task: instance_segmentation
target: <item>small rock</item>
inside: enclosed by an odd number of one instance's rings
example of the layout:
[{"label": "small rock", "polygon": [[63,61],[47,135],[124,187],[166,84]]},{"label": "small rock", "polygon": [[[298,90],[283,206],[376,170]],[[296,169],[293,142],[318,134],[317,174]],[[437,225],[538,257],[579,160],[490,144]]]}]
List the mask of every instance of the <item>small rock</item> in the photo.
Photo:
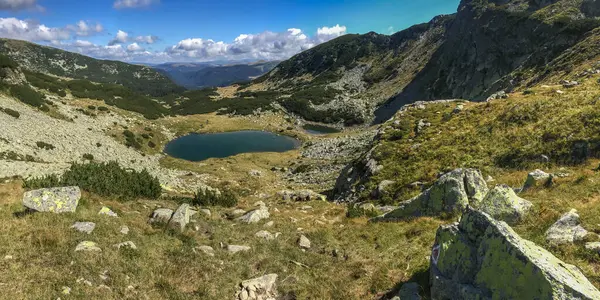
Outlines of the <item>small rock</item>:
[{"label": "small rock", "polygon": [[273,240],[277,238],[281,233],[277,232],[279,233],[271,234],[270,232],[264,230],[257,232],[255,235],[256,237],[265,239],[266,240]]},{"label": "small rock", "polygon": [[208,246],[197,246],[196,249],[201,251],[207,255],[212,256],[214,256],[214,249],[212,247]]},{"label": "small rock", "polygon": [[306,206],[302,206],[301,209],[302,210],[310,210],[314,208],[312,206],[304,205]]},{"label": "small rock", "polygon": [[89,241],[82,241],[84,242],[80,242],[76,247],[75,251],[77,252],[81,251],[90,252],[98,252],[102,251],[97,245],[95,242]]},{"label": "small rock", "polygon": [[529,173],[525,183],[523,187],[522,191],[525,191],[530,188],[539,185],[539,183],[543,181],[544,182],[550,178],[550,174],[547,173],[541,170],[538,169],[534,171]]},{"label": "small rock", "polygon": [[278,294],[276,284],[278,274],[269,274],[264,276],[241,282],[241,289],[236,293],[235,300],[271,300],[278,299]]},{"label": "small rock", "polygon": [[120,231],[118,231],[122,234],[127,235],[129,232],[129,227],[125,225],[123,225],[120,227]]},{"label": "small rock", "polygon": [[136,245],[131,241],[128,241],[117,244],[114,245],[112,245],[118,249],[121,249],[123,247],[129,248],[135,250],[137,249]]},{"label": "small rock", "polygon": [[270,214],[267,207],[263,206],[259,208],[251,211],[242,216],[242,217],[238,218],[239,221],[250,224],[254,224],[259,222],[260,220],[269,218]]},{"label": "small rock", "polygon": [[420,300],[421,298],[419,294],[420,288],[420,286],[416,283],[412,282],[408,282],[408,283],[403,284],[396,297],[392,298],[392,300]]},{"label": "small rock", "polygon": [[600,253],[600,242],[589,242],[585,244],[585,248],[588,250],[595,251]]},{"label": "small rock", "polygon": [[273,221],[270,221],[266,223],[263,225],[266,227],[271,227],[275,224],[274,223]]},{"label": "small rock", "polygon": [[11,255],[7,255],[3,258],[6,260],[12,260],[13,258],[13,256]]},{"label": "small rock", "polygon": [[255,177],[259,177],[262,176],[262,172],[258,170],[251,170],[247,173],[250,175]]},{"label": "small rock", "polygon": [[565,214],[550,227],[546,232],[546,240],[551,244],[557,245],[573,243],[578,241],[582,241],[588,233],[580,224],[580,220],[576,210],[572,209],[571,211]]},{"label": "small rock", "polygon": [[227,251],[231,253],[235,253],[243,251],[247,251],[251,250],[251,247],[247,246],[239,245],[228,245],[227,247]]},{"label": "small rock", "polygon": [[178,208],[173,214],[170,221],[169,220],[169,225],[170,227],[179,229],[182,233],[185,229],[185,228],[190,221],[190,217],[191,215],[190,211],[190,207],[189,205],[184,203],[185,204],[181,204]]},{"label": "small rock", "polygon": [[93,233],[92,232],[95,228],[96,224],[92,222],[76,222],[70,227],[76,229],[77,231],[89,234]]},{"label": "small rock", "polygon": [[305,249],[310,249],[311,247],[311,243],[309,239],[306,236],[302,235],[301,235],[298,241],[298,244],[300,248]]},{"label": "small rock", "polygon": [[204,213],[207,217],[211,217],[211,211],[208,209],[200,209],[200,212]]},{"label": "small rock", "polygon": [[85,279],[85,278],[82,277],[78,279],[77,278],[76,283],[80,284],[84,284],[88,286],[92,286],[92,285],[91,281]]},{"label": "small rock", "polygon": [[109,208],[105,206],[104,205],[98,213],[98,214],[102,215],[106,215],[112,217],[118,217],[118,215]]},{"label": "small rock", "polygon": [[245,214],[246,212],[245,210],[241,209],[236,209],[232,211],[231,214],[235,216],[239,216]]},{"label": "small rock", "polygon": [[262,201],[258,201],[254,203],[254,206],[257,207],[264,207],[267,205]]},{"label": "small rock", "polygon": [[154,224],[161,223],[166,224],[170,221],[171,217],[173,214],[173,210],[164,208],[155,209],[150,218],[149,223]]}]

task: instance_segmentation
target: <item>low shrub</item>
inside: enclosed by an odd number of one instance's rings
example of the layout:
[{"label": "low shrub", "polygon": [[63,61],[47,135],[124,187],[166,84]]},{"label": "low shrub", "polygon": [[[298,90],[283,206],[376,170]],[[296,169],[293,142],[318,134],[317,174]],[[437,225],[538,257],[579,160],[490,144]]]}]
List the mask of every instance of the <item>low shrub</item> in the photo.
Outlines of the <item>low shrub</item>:
[{"label": "low shrub", "polygon": [[44,99],[45,99],[44,95],[34,90],[30,87],[25,85],[15,85],[10,88],[10,94],[22,102],[35,107],[41,107],[45,106]]},{"label": "low shrub", "polygon": [[51,150],[56,149],[54,148],[56,147],[51,144],[45,142],[39,141],[35,143],[36,144],[38,148],[47,150]]},{"label": "low shrub", "polygon": [[98,109],[98,111],[105,112],[110,110],[106,107],[104,106],[100,106],[96,109]]},{"label": "low shrub", "polygon": [[13,117],[18,119],[20,117],[20,113],[17,111],[13,110],[9,108],[1,108],[0,106],[0,111],[1,111]]},{"label": "low shrub", "polygon": [[148,146],[151,148],[155,148],[156,146],[156,144],[154,142],[150,141],[148,141]]},{"label": "low shrub", "polygon": [[83,154],[83,159],[86,160],[90,160],[90,161],[94,159],[94,156],[92,154],[86,153],[87,154]]},{"label": "low shrub", "polygon": [[234,193],[229,190],[225,190],[219,193],[206,189],[200,189],[195,195],[192,204],[200,206],[212,206],[233,207],[237,205],[238,201],[237,197]]},{"label": "low shrub", "polygon": [[122,200],[141,198],[155,199],[159,197],[161,193],[160,181],[146,170],[138,171],[123,168],[116,162],[110,162],[108,163],[89,163],[81,164],[75,163],[60,177],[53,175],[40,178],[29,179],[24,182],[24,188],[47,188],[59,186],[78,186],[82,189],[106,197],[116,197]]},{"label": "low shrub", "polygon": [[355,218],[364,217],[371,218],[376,217],[380,214],[375,210],[368,210],[360,207],[360,206],[352,204],[349,204],[348,207],[346,216],[349,218]]}]

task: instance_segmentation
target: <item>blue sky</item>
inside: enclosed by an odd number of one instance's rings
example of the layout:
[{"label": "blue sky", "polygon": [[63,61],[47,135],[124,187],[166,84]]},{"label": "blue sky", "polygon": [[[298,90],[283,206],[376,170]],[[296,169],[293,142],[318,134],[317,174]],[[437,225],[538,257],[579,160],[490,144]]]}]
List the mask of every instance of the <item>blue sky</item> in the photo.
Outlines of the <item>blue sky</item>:
[{"label": "blue sky", "polygon": [[365,33],[371,31],[389,34],[418,23],[426,22],[436,15],[454,13],[460,0],[349,0],[345,1],[317,0],[290,1],[262,0],[249,1],[231,0],[87,0],[0,0],[0,36],[29,40],[37,43],[50,45],[96,57],[129,61],[145,61],[149,62],[260,59],[282,59],[346,33]]}]

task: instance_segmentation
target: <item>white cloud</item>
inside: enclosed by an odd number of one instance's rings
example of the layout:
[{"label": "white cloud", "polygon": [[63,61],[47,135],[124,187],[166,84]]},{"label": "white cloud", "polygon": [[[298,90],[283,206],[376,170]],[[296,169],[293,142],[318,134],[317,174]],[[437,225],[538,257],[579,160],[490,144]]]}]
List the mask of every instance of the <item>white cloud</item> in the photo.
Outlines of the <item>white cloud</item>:
[{"label": "white cloud", "polygon": [[36,10],[43,11],[44,9],[43,7],[37,4],[37,0],[0,0],[0,10],[8,10],[12,11],[27,10]]},{"label": "white cloud", "polygon": [[325,27],[319,28],[316,35],[311,39],[299,29],[295,28],[291,28],[283,32],[273,32],[267,31],[256,34],[241,34],[230,43],[218,42],[210,39],[194,38],[188,38],[167,49],[167,52],[175,58],[192,58],[198,60],[207,60],[219,58],[224,59],[264,59],[271,60],[288,58],[300,52],[311,48],[318,44],[325,42],[342,35],[346,33],[346,27],[338,25],[332,27]]},{"label": "white cloud", "polygon": [[0,18],[0,37],[34,41],[45,41],[49,42],[52,41],[67,40],[71,38],[71,32],[65,28],[51,28],[42,24],[38,24],[32,21],[26,21],[13,18]]},{"label": "white cloud", "polygon": [[326,27],[326,26],[318,29],[316,39],[319,41],[324,42],[338,37],[345,34],[347,29],[346,26],[341,26],[338,24],[332,27]]},{"label": "white cloud", "polygon": [[72,31],[78,36],[88,36],[102,32],[104,30],[102,25],[98,23],[94,24],[89,24],[85,21],[81,20],[75,25],[67,25],[67,29],[68,29]]},{"label": "white cloud", "polygon": [[125,43],[127,42],[129,37],[128,33],[121,30],[118,30],[118,31],[115,37],[110,41],[109,40],[109,45],[113,45],[121,43]]},{"label": "white cloud", "polygon": [[127,46],[127,51],[132,52],[140,52],[145,50],[144,48],[140,46],[137,43],[133,43]]},{"label": "white cloud", "polygon": [[150,35],[146,36],[139,36],[134,38],[135,43],[136,42],[148,44],[152,44],[156,42],[158,39],[158,37],[157,36],[153,36]]},{"label": "white cloud", "polygon": [[81,47],[86,48],[95,46],[94,44],[88,41],[82,40],[77,40],[72,44],[77,47]]},{"label": "white cloud", "polygon": [[130,8],[140,8],[147,7],[160,2],[159,0],[117,0],[116,2],[115,0],[113,7],[117,9]]}]

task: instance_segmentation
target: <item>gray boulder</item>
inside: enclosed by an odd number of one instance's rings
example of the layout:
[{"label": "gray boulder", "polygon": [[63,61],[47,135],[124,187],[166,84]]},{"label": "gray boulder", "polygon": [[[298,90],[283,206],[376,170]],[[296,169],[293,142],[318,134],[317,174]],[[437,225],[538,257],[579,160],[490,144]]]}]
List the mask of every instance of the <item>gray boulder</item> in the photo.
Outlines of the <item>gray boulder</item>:
[{"label": "gray boulder", "polygon": [[487,184],[479,170],[471,169],[457,169],[443,175],[435,182],[433,186],[417,196],[400,204],[399,208],[374,219],[372,221],[390,221],[401,220],[410,217],[425,215],[439,215],[443,213],[454,214],[462,212],[468,205],[477,206],[484,198],[488,191]]},{"label": "gray boulder", "polygon": [[270,214],[268,208],[265,206],[260,206],[259,208],[248,212],[238,219],[239,221],[250,224],[254,224],[264,219],[270,218]]},{"label": "gray boulder", "polygon": [[243,252],[251,250],[251,247],[242,245],[228,245],[227,247],[227,251],[231,253]]},{"label": "gray boulder", "polygon": [[154,224],[158,224],[163,223],[161,224],[166,224],[170,221],[171,217],[173,214],[173,210],[164,208],[161,208],[154,210],[149,220],[149,223]]},{"label": "gray boulder", "polygon": [[298,240],[298,246],[303,249],[310,249],[311,247],[311,242],[305,235],[301,235],[299,239]]},{"label": "gray boulder", "polygon": [[530,210],[533,205],[528,201],[517,196],[512,188],[506,185],[498,185],[490,191],[482,201],[482,202],[475,207],[488,214],[497,220],[504,221],[510,225],[516,224],[522,221],[525,216]]},{"label": "gray boulder", "polygon": [[240,290],[236,293],[235,300],[273,300],[278,299],[278,294],[277,290],[276,283],[278,276],[277,274],[269,274],[261,277],[256,278],[248,280],[242,282]]},{"label": "gray boulder", "polygon": [[79,201],[81,197],[81,192],[78,186],[68,187],[46,188],[26,192],[23,197],[22,201],[24,206],[35,211],[42,212],[64,213],[69,212],[75,212]]},{"label": "gray boulder", "polygon": [[588,233],[580,224],[580,220],[576,210],[572,209],[571,211],[565,214],[550,227],[546,232],[546,239],[549,243],[554,245],[567,244],[576,242],[583,241]]},{"label": "gray boulder", "polygon": [[504,222],[495,220],[488,214],[468,208],[462,217],[460,223],[442,226],[438,229],[430,260],[431,299],[583,299],[587,300],[600,299],[600,293],[575,266],[564,263],[546,250],[529,241],[522,239]]},{"label": "gray boulder", "polygon": [[173,214],[169,222],[169,227],[178,229],[183,232],[188,223],[190,222],[191,212],[190,206],[187,204],[181,204]]}]

